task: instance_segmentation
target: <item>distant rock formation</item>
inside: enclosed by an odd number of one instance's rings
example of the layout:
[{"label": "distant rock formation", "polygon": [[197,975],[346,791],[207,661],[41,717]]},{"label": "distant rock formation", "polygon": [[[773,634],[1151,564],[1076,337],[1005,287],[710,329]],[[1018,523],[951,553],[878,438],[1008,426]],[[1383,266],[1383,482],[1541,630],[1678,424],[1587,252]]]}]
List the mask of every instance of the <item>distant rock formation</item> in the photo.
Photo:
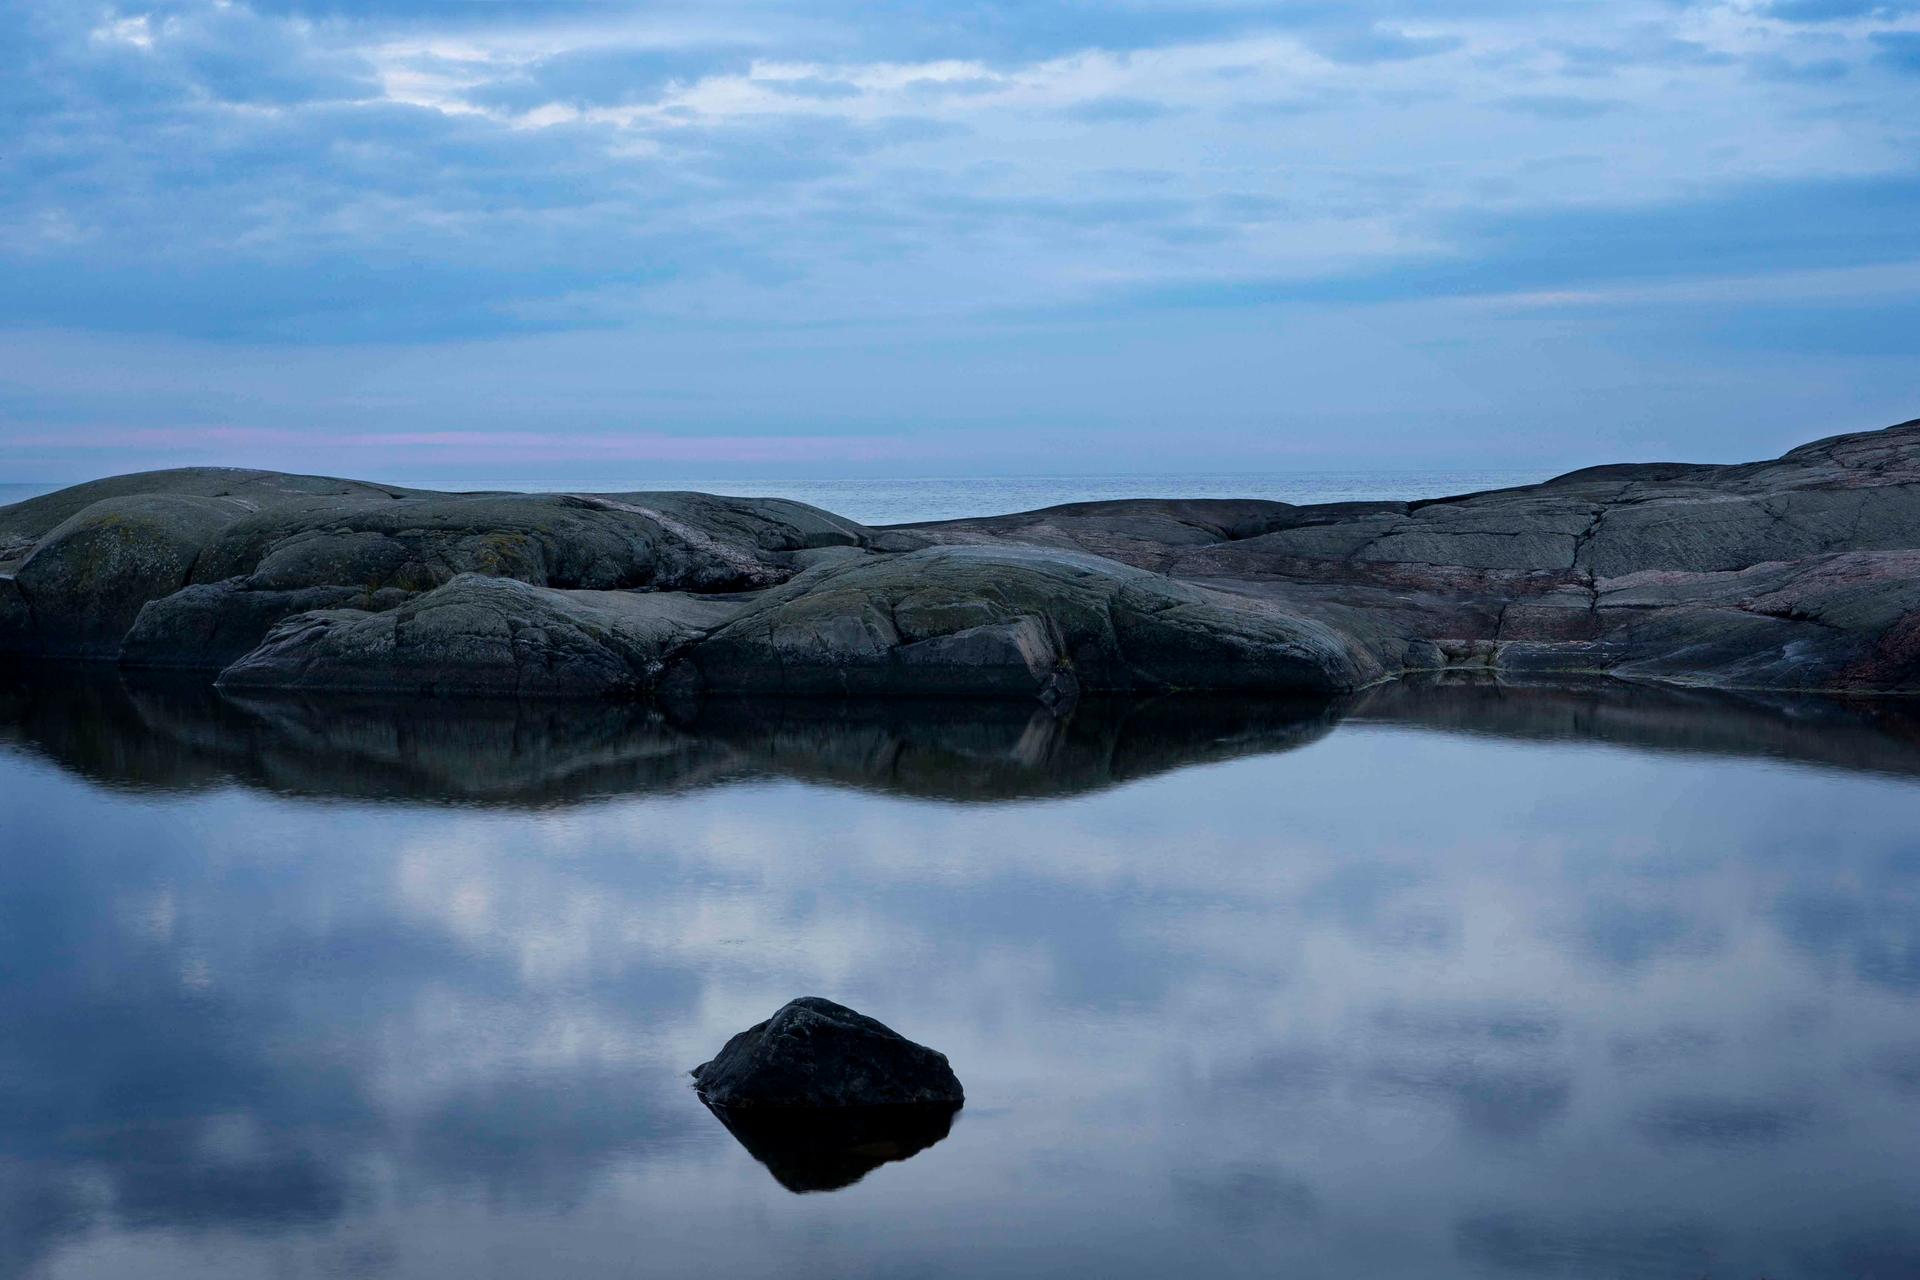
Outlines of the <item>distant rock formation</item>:
[{"label": "distant rock formation", "polygon": [[796,502],[689,494],[448,494],[269,472],[191,469],[114,477],[0,508],[0,652],[216,671],[223,687],[396,693],[630,697],[748,694],[1009,695],[1057,704],[1085,692],[1341,693],[1409,672],[1464,669],[1532,677],[1580,674],[1745,689],[1920,693],[1920,422],[1803,445],[1774,461],[1733,466],[1650,464],[1592,468],[1532,486],[1415,503],[1292,504],[1224,499],[1088,502],[1021,514],[871,529]]}]

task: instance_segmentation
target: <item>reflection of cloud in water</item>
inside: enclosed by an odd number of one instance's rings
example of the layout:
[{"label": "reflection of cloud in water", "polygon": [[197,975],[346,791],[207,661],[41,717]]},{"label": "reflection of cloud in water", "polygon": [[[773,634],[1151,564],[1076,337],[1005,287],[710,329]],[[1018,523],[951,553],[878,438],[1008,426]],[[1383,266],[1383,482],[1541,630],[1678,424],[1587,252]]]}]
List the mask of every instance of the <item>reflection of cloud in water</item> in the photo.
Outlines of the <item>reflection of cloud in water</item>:
[{"label": "reflection of cloud in water", "polygon": [[418,1121],[410,1140],[421,1171],[439,1186],[471,1184],[484,1188],[490,1198],[542,1207],[562,1207],[580,1202],[614,1161],[658,1143],[683,1139],[697,1130],[699,1117],[680,1095],[659,1091],[660,1074],[602,1069],[585,1062],[563,1072],[514,1076],[465,1087],[439,1100]]},{"label": "reflection of cloud in water", "polygon": [[1714,951],[1721,941],[1708,924],[1669,904],[1595,901],[1587,905],[1581,938],[1589,954],[1623,970],[1637,969],[1672,958],[1699,958]]},{"label": "reflection of cloud in water", "polygon": [[1171,1176],[1174,1194],[1187,1210],[1222,1230],[1244,1233],[1277,1226],[1287,1228],[1315,1221],[1323,1213],[1319,1198],[1307,1180],[1277,1165],[1235,1164],[1219,1168],[1176,1169]]},{"label": "reflection of cloud in water", "polygon": [[1877,1056],[1877,1065],[1880,1074],[1899,1091],[1920,1095],[1920,1043],[1885,1051]]},{"label": "reflection of cloud in water", "polygon": [[1412,1008],[1396,1006],[1378,1010],[1371,1021],[1384,1038],[1411,1043],[1457,1044],[1481,1044],[1522,1048],[1551,1044],[1562,1038],[1562,1018],[1544,1009],[1521,1007],[1496,1008],[1442,1007]]},{"label": "reflection of cloud in water", "polygon": [[1711,1053],[1720,1041],[1712,1032],[1695,1026],[1677,1025],[1639,1033],[1615,1035],[1609,1040],[1609,1053],[1615,1063],[1627,1070],[1655,1068],[1678,1062],[1700,1059]]},{"label": "reflection of cloud in water", "polygon": [[[172,695],[27,696],[26,716],[0,721],[1,846],[0,939],[0,1276],[54,1262],[104,1275],[133,1253],[153,1276],[261,1273],[286,1258],[415,1276],[563,1254],[584,1273],[685,1272],[830,1275],[861,1267],[931,1275],[1042,1268],[1148,1275],[1203,1261],[1216,1272],[1442,1276],[1659,1274],[1715,1245],[1715,1274],[1839,1274],[1850,1258],[1897,1271],[1912,1242],[1887,1225],[1920,1190],[1905,1141],[1920,1108],[1920,1058],[1896,1031],[1913,988],[1898,981],[1920,869],[1910,854],[1913,784],[1887,779],[1908,748],[1859,726],[1809,747],[1716,700],[1415,690],[1374,699],[1359,725],[1233,719],[1215,738],[1167,710],[1032,728],[1029,715],[915,725],[873,716],[742,716],[707,735],[616,709],[495,709],[471,722],[223,708]],[[946,1140],[839,1193],[794,1200],[702,1112],[683,1075],[723,1038],[797,992],[816,989],[873,1011],[952,1056],[975,1102]],[[1841,743],[1879,774],[1783,768],[1794,749],[1834,767]],[[1766,743],[1762,767],[1741,759],[1741,741]],[[474,777],[447,772],[479,743]]]},{"label": "reflection of cloud in water", "polygon": [[[1795,944],[1824,960],[1845,964],[1863,980],[1906,994],[1920,994],[1920,895],[1910,891],[1887,901],[1810,886],[1785,895],[1776,910],[1781,927]],[[1908,880],[1920,880],[1918,873]]]},{"label": "reflection of cloud in water", "polygon": [[1805,1106],[1742,1099],[1701,1096],[1664,1100],[1646,1109],[1637,1120],[1640,1131],[1661,1142],[1714,1147],[1741,1147],[1778,1143],[1809,1121]]},{"label": "reflection of cloud in water", "polygon": [[1368,1072],[1368,1083],[1388,1096],[1405,1095],[1440,1102],[1450,1107],[1466,1129],[1482,1137],[1501,1139],[1532,1137],[1567,1110],[1571,1093],[1570,1076],[1548,1070],[1514,1069],[1472,1062],[1453,1061],[1435,1064],[1378,1064]]},{"label": "reflection of cloud in water", "polygon": [[1920,1232],[1909,1225],[1862,1229],[1842,1229],[1831,1237],[1802,1243],[1793,1250],[1798,1272],[1818,1280],[1850,1280],[1864,1278],[1920,1276]]},{"label": "reflection of cloud in water", "polygon": [[1248,1062],[1233,1065],[1205,1080],[1206,1087],[1224,1098],[1228,1107],[1249,1108],[1264,1101],[1312,1098],[1326,1093],[1342,1075],[1342,1065],[1333,1053],[1323,1048],[1301,1045],[1277,1045],[1261,1048]]},{"label": "reflection of cloud in water", "polygon": [[1463,1256],[1503,1272],[1532,1275],[1594,1277],[1609,1280],[1663,1280],[1707,1274],[1714,1263],[1710,1236],[1697,1224],[1680,1221],[1609,1220],[1566,1222],[1517,1211],[1500,1211],[1463,1218],[1455,1227],[1456,1246]]}]

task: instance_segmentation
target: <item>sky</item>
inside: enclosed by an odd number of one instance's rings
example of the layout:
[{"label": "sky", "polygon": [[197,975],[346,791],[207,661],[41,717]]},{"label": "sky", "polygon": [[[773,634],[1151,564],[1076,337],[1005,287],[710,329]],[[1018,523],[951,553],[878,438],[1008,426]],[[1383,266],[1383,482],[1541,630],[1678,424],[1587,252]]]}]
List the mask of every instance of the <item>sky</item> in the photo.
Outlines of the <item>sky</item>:
[{"label": "sky", "polygon": [[476,476],[634,485],[665,475],[914,476],[1529,467],[1659,458],[1733,461],[1920,414],[1920,0],[1356,0],[943,0],[666,3],[374,0],[0,0],[0,482],[60,482],[147,467],[216,463],[399,479]]}]

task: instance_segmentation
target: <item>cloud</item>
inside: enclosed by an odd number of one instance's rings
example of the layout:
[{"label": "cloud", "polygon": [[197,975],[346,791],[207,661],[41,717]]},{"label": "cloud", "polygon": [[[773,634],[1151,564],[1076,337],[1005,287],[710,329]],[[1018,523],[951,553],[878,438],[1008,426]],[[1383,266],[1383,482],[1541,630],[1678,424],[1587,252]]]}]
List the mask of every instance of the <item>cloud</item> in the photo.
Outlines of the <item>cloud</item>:
[{"label": "cloud", "polygon": [[1172,113],[1172,109],[1165,104],[1144,98],[1117,96],[1110,96],[1082,101],[1065,108],[1062,114],[1071,119],[1087,123],[1142,122],[1160,119]]},{"label": "cloud", "polygon": [[565,50],[499,69],[484,63],[465,69],[473,81],[462,97],[480,107],[516,114],[555,104],[579,110],[627,105],[659,98],[670,86],[717,74],[737,74],[745,71],[750,63],[744,52],[722,48],[667,48],[613,45]]},{"label": "cloud", "polygon": [[1820,23],[1881,17],[1892,18],[1917,8],[1910,0],[1774,0],[1766,11],[1769,16],[1781,21],[1797,23]]},{"label": "cloud", "polygon": [[1521,94],[1506,96],[1496,100],[1496,105],[1506,109],[1547,119],[1562,120],[1582,120],[1604,115],[1620,108],[1620,103],[1608,99],[1556,94]]},{"label": "cloud", "polygon": [[1461,48],[1464,41],[1459,37],[1447,35],[1415,35],[1387,28],[1378,27],[1365,31],[1337,34],[1315,41],[1316,48],[1337,62],[1356,64],[1395,62],[1435,56]]},{"label": "cloud", "polygon": [[364,99],[379,93],[370,63],[350,50],[334,49],[312,39],[305,30],[262,17],[241,4],[218,6],[180,6],[128,17],[110,14],[64,50],[70,59],[65,70],[83,75],[114,94],[159,105],[201,98],[239,106],[282,107],[319,101]]},{"label": "cloud", "polygon": [[[1685,118],[1687,87],[1619,84],[1603,97],[1569,76],[1564,30],[1516,27],[1497,6],[1457,32],[1400,26],[1385,7],[1336,22],[1260,5],[1139,4],[1094,24],[1074,5],[976,5],[964,21],[931,0],[858,21],[837,5],[798,25],[748,3],[629,20],[596,8],[419,5],[394,9],[180,3],[134,18],[33,7],[24,21],[43,53],[17,154],[4,157],[11,323],[320,341],[422,339],[628,324],[652,305],[737,303],[737,321],[872,310],[871,263],[887,260],[921,287],[893,293],[964,310],[1093,300],[1128,278],[1232,296],[1282,277],[1338,297],[1357,273],[1392,277],[1401,296],[1423,292],[1435,271],[1494,277],[1516,226],[1573,226],[1558,284],[1587,275],[1580,222],[1656,220],[1680,198],[1731,212],[1737,237],[1762,220],[1753,192],[1833,180],[1829,173],[1755,176],[1790,146],[1811,170],[1886,166],[1857,126],[1839,151],[1827,124],[1753,100],[1752,158],[1710,120],[1610,168],[1605,204],[1584,191],[1633,125],[1609,121],[1648,109]],[[1698,56],[1705,35],[1669,19],[1666,34],[1585,19],[1586,76]],[[1488,146],[1460,148],[1485,87],[1494,106],[1538,125]],[[1164,172],[1188,199],[1143,206],[1112,174],[1146,167]],[[1138,126],[1175,117],[1208,136],[1213,162]],[[1105,233],[1066,243],[1042,229],[1066,210]],[[1274,212],[1257,225],[1227,212],[1261,200]],[[1711,92],[1747,94],[1730,70]],[[1458,150],[1448,178],[1427,161]],[[1783,58],[1791,42],[1740,56]],[[1593,155],[1566,155],[1570,129]]]},{"label": "cloud", "polygon": [[[0,40],[30,53],[0,87],[0,324],[13,330],[348,349],[614,333],[641,341],[876,330],[966,367],[1016,326],[1054,370],[1077,364],[1091,322],[1156,336],[1179,368],[1202,366],[1222,335],[1166,328],[1173,313],[1295,307],[1381,308],[1417,299],[1587,293],[1603,287],[1906,262],[1916,257],[1916,164],[1901,98],[1914,63],[1910,6],[1667,4],[1657,0],[1552,8],[1490,0],[1444,15],[1398,0],[1333,9],[1242,0],[1137,0],[1096,10],[1069,0],[780,5],[763,0],[628,7],[589,4],[184,0],[121,8],[28,0],[0,11]],[[1815,330],[1829,355],[1863,358],[1905,350],[1873,325],[1905,314],[1883,297],[1840,319],[1846,304],[1700,331],[1701,358],[1720,363]],[[1139,412],[1137,397],[1109,396],[1127,372],[1089,375],[1079,411],[1114,425]],[[32,371],[0,369],[5,412],[40,413]],[[1648,341],[1665,323],[1616,297],[1615,319]],[[818,393],[788,410],[820,432],[839,407]],[[983,409],[1004,424],[1027,412],[1032,388]],[[729,437],[777,433],[767,420],[712,428]],[[842,383],[872,376],[851,357],[836,357]],[[1229,412],[1244,424],[1261,412],[1251,392]],[[906,416],[939,416],[944,406],[904,403]],[[976,362],[969,386],[1005,376]],[[193,426],[228,425],[208,404]]]},{"label": "cloud", "polygon": [[1875,34],[1873,41],[1882,62],[1903,74],[1920,75],[1920,31],[1903,31]]},{"label": "cloud", "polygon": [[1376,301],[1581,288],[1624,280],[1644,283],[1748,272],[1779,273],[1920,261],[1920,178],[1887,179],[1822,179],[1799,182],[1759,182],[1704,198],[1637,205],[1517,211],[1460,211],[1435,220],[1435,242],[1425,251],[1342,274],[1326,272],[1287,279],[1211,281],[1145,286],[1141,300],[1176,306],[1250,306],[1286,301]]}]

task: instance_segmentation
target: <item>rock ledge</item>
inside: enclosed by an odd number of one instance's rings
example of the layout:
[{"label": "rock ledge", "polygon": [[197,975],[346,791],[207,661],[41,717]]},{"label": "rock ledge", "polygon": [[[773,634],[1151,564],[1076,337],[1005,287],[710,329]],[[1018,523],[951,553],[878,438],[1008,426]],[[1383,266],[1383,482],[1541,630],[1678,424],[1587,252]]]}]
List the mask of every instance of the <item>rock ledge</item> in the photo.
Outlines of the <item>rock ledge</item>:
[{"label": "rock ledge", "polygon": [[204,670],[229,689],[533,698],[660,699],[809,695],[1018,699],[1056,707],[1085,694],[1337,695],[1415,672],[1464,671],[1530,680],[1594,676],[1735,690],[1920,694],[1920,421],[1806,444],[1772,460],[1739,465],[1637,464],[1592,467],[1534,485],[1425,501],[1303,505],[1224,498],[1080,503],[1016,514],[871,529],[793,501],[669,492],[602,494],[435,493],[344,480],[219,469],[162,471],[96,481],[0,508],[0,653]]}]

